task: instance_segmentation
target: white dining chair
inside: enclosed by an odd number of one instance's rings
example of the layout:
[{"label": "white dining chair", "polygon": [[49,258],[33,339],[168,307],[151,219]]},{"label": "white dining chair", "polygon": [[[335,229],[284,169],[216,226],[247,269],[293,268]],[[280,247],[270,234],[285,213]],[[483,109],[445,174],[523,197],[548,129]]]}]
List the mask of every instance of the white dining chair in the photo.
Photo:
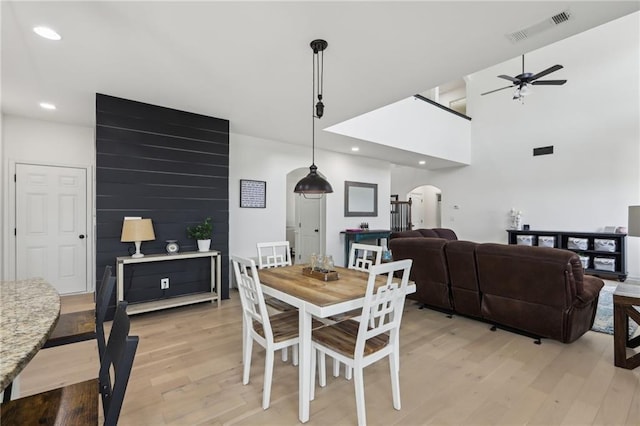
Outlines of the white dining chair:
[{"label": "white dining chair", "polygon": [[[343,321],[312,331],[312,347],[311,384],[310,401],[315,399],[315,373],[316,355],[318,355],[320,386],[326,386],[325,355],[329,355],[353,369],[358,425],[366,425],[366,416],[364,392],[363,371],[365,367],[385,357],[389,358],[393,405],[396,410],[401,410],[399,378],[399,333],[412,259],[408,259],[372,266],[369,270],[369,275],[363,308],[359,321],[351,320]],[[386,283],[374,291],[376,281],[380,277],[384,277]],[[397,271],[401,274],[401,278],[395,277]]]},{"label": "white dining chair", "polygon": [[298,365],[298,311],[281,312],[270,317],[268,314],[256,266],[254,260],[232,255],[233,270],[240,295],[243,314],[243,384],[249,384],[250,368],[253,343],[255,341],[266,349],[262,408],[267,409],[270,403],[270,395],[275,351],[292,346],[293,365]]},{"label": "white dining chair", "polygon": [[267,268],[284,266],[288,266],[292,265],[290,246],[289,241],[279,241],[275,242],[269,242],[257,243],[258,259],[258,266],[260,269]]},{"label": "white dining chair", "polygon": [[[367,272],[371,266],[378,265],[381,263],[383,247],[381,246],[357,243],[352,243],[351,245],[348,263],[348,268]],[[369,257],[373,256],[373,258]]]},{"label": "white dining chair", "polygon": [[[267,242],[257,243],[258,261],[258,269],[288,266],[292,265],[290,246],[289,241],[278,241],[274,242]],[[297,311],[296,308],[278,299],[271,297],[266,297],[265,300],[266,305],[280,312]],[[282,351],[282,359],[285,363],[288,359],[288,351],[285,347]]]},{"label": "white dining chair", "polygon": [[[358,243],[352,243],[351,246],[347,268],[367,272],[372,266],[381,264],[383,246]],[[330,318],[333,322],[343,321],[349,319],[357,320],[361,310],[353,310]],[[340,363],[337,359],[333,359],[333,376],[338,378],[340,370]],[[352,377],[352,371],[347,365],[345,368],[345,378],[350,381]]]}]

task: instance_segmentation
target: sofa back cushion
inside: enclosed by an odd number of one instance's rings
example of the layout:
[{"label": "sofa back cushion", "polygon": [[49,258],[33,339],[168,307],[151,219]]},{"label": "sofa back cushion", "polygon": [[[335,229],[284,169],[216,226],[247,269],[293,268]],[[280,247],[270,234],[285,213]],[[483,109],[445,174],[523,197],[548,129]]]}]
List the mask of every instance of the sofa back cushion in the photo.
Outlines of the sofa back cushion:
[{"label": "sofa back cushion", "polygon": [[436,238],[396,238],[390,240],[389,244],[394,260],[413,259],[410,277],[416,283],[417,291],[408,297],[431,306],[447,309],[452,309],[449,286],[449,280],[444,249],[447,240]]},{"label": "sofa back cushion", "polygon": [[571,251],[551,248],[486,243],[478,245],[476,252],[480,290],[485,294],[495,294],[505,298],[520,300],[563,308],[570,306],[577,293],[575,278],[575,261],[579,262],[577,255]]},{"label": "sofa back cushion", "polygon": [[423,237],[423,235],[417,230],[410,230],[406,231],[400,231],[392,232],[390,235],[390,240],[396,238],[410,238],[410,237],[414,238]]},{"label": "sofa back cushion", "polygon": [[456,240],[458,239],[457,235],[452,229],[444,228],[433,228],[432,231],[436,233],[439,238],[443,238],[449,240]]},{"label": "sofa back cushion", "polygon": [[419,229],[416,231],[420,233],[422,237],[437,238],[441,238],[438,234],[437,232],[432,229]]}]

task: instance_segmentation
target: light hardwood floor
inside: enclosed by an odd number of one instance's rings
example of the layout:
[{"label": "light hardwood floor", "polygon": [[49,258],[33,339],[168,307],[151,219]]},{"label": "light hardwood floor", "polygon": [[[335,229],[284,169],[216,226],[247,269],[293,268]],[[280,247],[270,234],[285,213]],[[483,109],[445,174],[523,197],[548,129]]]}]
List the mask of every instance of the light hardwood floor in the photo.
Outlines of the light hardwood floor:
[{"label": "light hardwood floor", "polygon": [[[640,368],[630,371],[614,367],[612,336],[591,331],[574,343],[566,344],[543,339],[542,345],[535,345],[532,339],[502,330],[491,332],[487,324],[462,317],[447,318],[444,314],[427,309],[419,310],[413,301],[407,301],[402,323],[400,372],[402,411],[393,410],[387,361],[377,363],[365,369],[365,389],[367,417],[370,425],[513,425],[522,424],[545,425],[640,425]],[[230,300],[224,300],[220,309],[207,303],[133,316],[131,333],[141,337],[119,424],[124,425],[192,425],[196,424],[261,425],[298,425],[297,368],[278,359],[274,369],[271,407],[264,412],[261,407],[264,352],[254,347],[251,380],[247,387],[241,384],[241,314],[238,293],[232,290]],[[21,376],[21,390],[25,395],[97,376],[98,362],[95,342],[84,342],[40,351]],[[329,374],[327,387],[317,390],[311,409],[310,425],[357,424],[353,384],[342,377],[334,378]],[[82,296],[64,300],[67,310],[92,306],[92,298]]]}]

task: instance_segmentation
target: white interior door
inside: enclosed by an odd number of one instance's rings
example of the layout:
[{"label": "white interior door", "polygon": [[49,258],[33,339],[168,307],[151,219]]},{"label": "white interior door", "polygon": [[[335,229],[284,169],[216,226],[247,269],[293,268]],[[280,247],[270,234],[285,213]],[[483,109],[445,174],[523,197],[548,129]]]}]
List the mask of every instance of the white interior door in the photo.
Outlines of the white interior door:
[{"label": "white interior door", "polygon": [[318,254],[322,253],[322,244],[321,235],[325,235],[322,225],[322,211],[324,204],[323,199],[317,198],[306,198],[299,194],[296,199],[296,216],[298,224],[298,247],[296,247],[296,263],[308,263],[312,253]]},{"label": "white interior door", "polygon": [[89,289],[87,273],[88,241],[87,235],[86,192],[87,178],[85,169],[24,164],[16,164],[16,279],[25,279],[42,277],[55,287],[60,294],[87,292]]},{"label": "white interior door", "polygon": [[413,225],[413,229],[418,229],[425,228],[425,209],[424,198],[423,193],[419,192],[412,192],[407,195],[407,199],[411,198],[412,202],[411,209],[411,222]]}]

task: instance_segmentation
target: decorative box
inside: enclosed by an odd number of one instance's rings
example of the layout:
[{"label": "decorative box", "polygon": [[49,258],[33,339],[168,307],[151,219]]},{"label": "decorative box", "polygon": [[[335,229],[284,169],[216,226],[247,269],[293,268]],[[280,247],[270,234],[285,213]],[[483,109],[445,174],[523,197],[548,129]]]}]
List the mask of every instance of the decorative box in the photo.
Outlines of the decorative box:
[{"label": "decorative box", "polygon": [[594,250],[600,251],[611,252],[615,252],[616,250],[616,241],[611,239],[594,239]]},{"label": "decorative box", "polygon": [[549,247],[553,248],[555,245],[555,237],[553,236],[538,236],[538,246],[543,247]]},{"label": "decorative box", "polygon": [[304,267],[302,270],[303,275],[307,276],[324,281],[331,281],[338,280],[339,276],[337,271],[326,271],[314,270],[310,267]]},{"label": "decorative box", "polygon": [[587,269],[589,266],[590,256],[586,255],[578,255],[582,264],[583,269]]},{"label": "decorative box", "polygon": [[581,250],[587,250],[588,246],[588,240],[585,238],[568,237],[568,241],[567,246],[568,249]]},{"label": "decorative box", "polygon": [[613,258],[599,257],[594,257],[594,269],[596,269],[608,271],[615,271],[615,259]]},{"label": "decorative box", "polygon": [[516,237],[517,241],[517,245],[523,245],[532,246],[533,244],[533,236],[531,235],[517,235]]}]

